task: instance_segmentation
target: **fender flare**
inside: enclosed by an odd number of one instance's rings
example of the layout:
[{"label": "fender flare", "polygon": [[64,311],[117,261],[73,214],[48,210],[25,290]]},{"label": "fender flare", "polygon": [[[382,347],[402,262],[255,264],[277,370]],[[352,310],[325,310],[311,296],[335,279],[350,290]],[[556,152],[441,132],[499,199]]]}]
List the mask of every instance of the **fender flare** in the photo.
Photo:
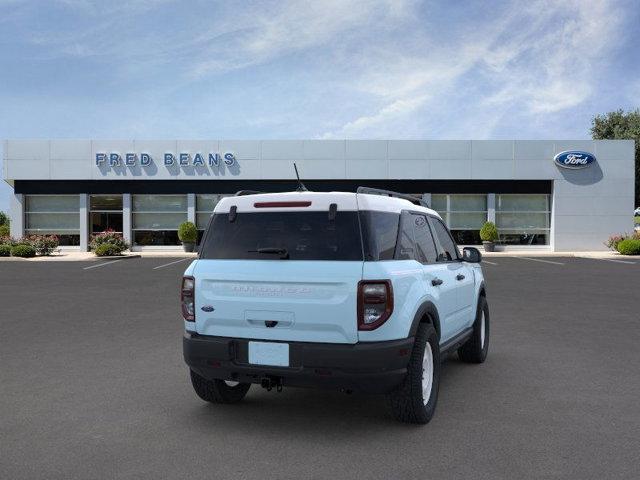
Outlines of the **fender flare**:
[{"label": "fender flare", "polygon": [[419,325],[424,319],[427,315],[430,317],[439,338],[440,338],[441,332],[440,321],[438,311],[434,303],[430,301],[426,301],[421,304],[414,316],[409,333],[409,337],[412,337],[416,335]]},{"label": "fender flare", "polygon": [[[482,280],[479,286],[478,292],[478,296],[482,296],[486,297],[486,288],[484,280]],[[478,300],[479,302],[479,299]]]}]

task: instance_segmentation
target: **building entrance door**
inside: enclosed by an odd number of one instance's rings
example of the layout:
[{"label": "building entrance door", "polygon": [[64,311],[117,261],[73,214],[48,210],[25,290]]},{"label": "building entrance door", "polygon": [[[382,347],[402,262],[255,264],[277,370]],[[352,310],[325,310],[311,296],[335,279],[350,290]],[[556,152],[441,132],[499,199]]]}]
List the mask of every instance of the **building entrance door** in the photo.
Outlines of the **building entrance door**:
[{"label": "building entrance door", "polygon": [[123,227],[122,200],[122,195],[90,195],[90,232],[92,235],[109,230],[122,234]]}]

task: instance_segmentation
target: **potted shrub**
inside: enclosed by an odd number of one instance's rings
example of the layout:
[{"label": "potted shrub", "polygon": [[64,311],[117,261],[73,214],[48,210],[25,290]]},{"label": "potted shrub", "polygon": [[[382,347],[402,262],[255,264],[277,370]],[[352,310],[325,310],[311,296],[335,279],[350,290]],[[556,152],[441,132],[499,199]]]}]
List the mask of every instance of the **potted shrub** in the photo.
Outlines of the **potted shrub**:
[{"label": "potted shrub", "polygon": [[197,239],[197,229],[194,223],[188,221],[184,222],[179,226],[178,233],[179,240],[182,242],[183,248],[185,252],[193,252],[194,250]]},{"label": "potted shrub", "polygon": [[491,252],[495,251],[495,243],[499,240],[498,231],[496,225],[492,222],[485,222],[480,231],[480,237],[483,243],[484,251]]}]

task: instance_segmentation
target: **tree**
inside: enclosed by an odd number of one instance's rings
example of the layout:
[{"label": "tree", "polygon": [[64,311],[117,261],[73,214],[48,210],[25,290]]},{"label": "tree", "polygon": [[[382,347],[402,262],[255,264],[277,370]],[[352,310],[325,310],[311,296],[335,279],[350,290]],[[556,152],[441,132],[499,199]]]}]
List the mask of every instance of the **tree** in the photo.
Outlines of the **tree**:
[{"label": "tree", "polygon": [[630,139],[635,140],[635,206],[640,205],[640,108],[633,111],[625,112],[621,109],[601,115],[596,115],[592,120],[591,134],[593,139],[597,140],[604,139]]},{"label": "tree", "polygon": [[8,216],[5,212],[1,211],[0,212],[0,226],[3,225],[9,225],[10,221]]}]

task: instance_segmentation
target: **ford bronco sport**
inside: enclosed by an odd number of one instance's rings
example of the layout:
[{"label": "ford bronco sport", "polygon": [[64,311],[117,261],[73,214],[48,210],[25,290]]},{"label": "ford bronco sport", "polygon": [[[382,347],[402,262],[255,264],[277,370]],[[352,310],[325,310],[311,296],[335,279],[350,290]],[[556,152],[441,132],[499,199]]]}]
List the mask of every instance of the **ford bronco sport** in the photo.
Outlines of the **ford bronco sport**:
[{"label": "ford bronco sport", "polygon": [[361,187],[357,193],[303,191],[271,194],[240,194],[222,199],[215,208],[203,238],[197,259],[186,269],[181,288],[181,303],[185,329],[183,348],[195,393],[206,401],[216,403],[239,403],[253,384],[280,390],[283,386],[326,387],[350,391],[386,394],[394,417],[404,422],[427,423],[433,416],[437,400],[441,358],[455,350],[463,362],[482,363],[487,355],[489,340],[489,315],[479,250],[466,247],[461,254],[438,213],[422,205],[417,197]]}]

